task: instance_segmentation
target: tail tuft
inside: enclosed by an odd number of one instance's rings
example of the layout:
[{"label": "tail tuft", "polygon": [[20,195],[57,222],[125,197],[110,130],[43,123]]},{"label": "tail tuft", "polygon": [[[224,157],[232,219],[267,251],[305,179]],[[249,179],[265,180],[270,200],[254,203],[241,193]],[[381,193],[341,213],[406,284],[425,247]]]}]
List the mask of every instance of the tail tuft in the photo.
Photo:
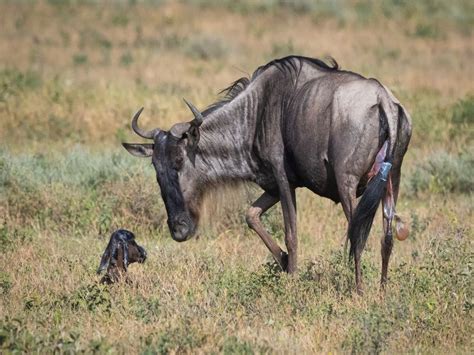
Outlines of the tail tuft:
[{"label": "tail tuft", "polygon": [[359,203],[351,220],[348,231],[348,237],[350,241],[350,258],[360,254],[364,248],[373,223],[374,217],[380,202],[384,195],[388,177],[392,164],[388,162],[384,162],[376,175],[369,183]]}]

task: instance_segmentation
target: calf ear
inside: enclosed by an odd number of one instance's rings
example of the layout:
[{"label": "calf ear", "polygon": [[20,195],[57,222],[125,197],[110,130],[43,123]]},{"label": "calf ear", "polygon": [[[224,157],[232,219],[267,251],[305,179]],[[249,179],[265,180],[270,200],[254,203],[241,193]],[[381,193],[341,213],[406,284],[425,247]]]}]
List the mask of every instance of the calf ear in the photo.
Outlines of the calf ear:
[{"label": "calf ear", "polygon": [[154,144],[140,144],[122,143],[123,147],[131,154],[138,157],[148,157],[152,156],[154,148]]},{"label": "calf ear", "polygon": [[100,264],[98,269],[97,270],[97,274],[99,274],[103,271],[109,267],[111,257],[110,255],[110,251],[111,250],[107,249],[102,256],[102,257],[100,260]]},{"label": "calf ear", "polygon": [[101,273],[108,268],[109,265],[112,257],[113,255],[114,250],[111,250],[116,246],[109,243],[101,258],[100,264],[98,270],[97,269],[97,274],[99,274]]}]

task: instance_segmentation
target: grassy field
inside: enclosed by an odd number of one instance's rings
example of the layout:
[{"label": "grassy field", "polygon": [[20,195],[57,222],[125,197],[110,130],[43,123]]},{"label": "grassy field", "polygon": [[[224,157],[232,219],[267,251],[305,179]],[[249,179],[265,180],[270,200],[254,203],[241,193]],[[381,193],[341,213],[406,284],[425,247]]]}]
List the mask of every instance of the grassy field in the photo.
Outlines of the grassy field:
[{"label": "grassy field", "polygon": [[[99,352],[148,354],[177,352],[272,353],[397,353],[473,353],[473,307],[474,69],[474,6],[472,1],[331,0],[311,1],[246,0],[120,1],[24,1],[0,1],[0,352]],[[405,160],[398,211],[410,222],[411,234],[408,240],[395,243],[385,297],[379,293],[381,216],[377,215],[363,260],[365,292],[362,297],[354,293],[353,272],[342,247],[346,226],[341,207],[301,189],[298,193],[298,227],[300,239],[300,270],[294,278],[279,272],[259,238],[247,229],[244,219],[245,209],[259,193],[255,186],[219,190],[208,196],[199,238],[180,244],[172,241],[166,226],[166,214],[150,163],[129,156],[119,142],[137,140],[128,127],[134,110],[145,105],[142,126],[168,128],[175,122],[190,119],[182,96],[202,108],[215,101],[217,92],[239,77],[250,74],[259,65],[288,54],[335,58],[343,68],[377,78],[392,89],[412,115],[414,134]],[[131,285],[101,286],[95,271],[111,232],[119,227],[133,230],[150,256],[145,264],[130,266]],[[264,218],[267,227],[282,244],[281,210],[277,206]]]}]

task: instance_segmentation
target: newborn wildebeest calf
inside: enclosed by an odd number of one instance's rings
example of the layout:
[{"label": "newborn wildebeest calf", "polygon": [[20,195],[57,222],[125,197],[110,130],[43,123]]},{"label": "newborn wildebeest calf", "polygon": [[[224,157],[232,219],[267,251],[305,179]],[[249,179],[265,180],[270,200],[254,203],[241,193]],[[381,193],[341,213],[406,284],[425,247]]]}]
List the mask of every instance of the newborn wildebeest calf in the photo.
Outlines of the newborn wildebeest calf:
[{"label": "newborn wildebeest calf", "polygon": [[146,260],[147,254],[143,247],[139,246],[135,241],[135,237],[133,233],[127,230],[119,229],[112,234],[110,240],[104,253],[103,253],[97,273],[99,274],[107,268],[107,272],[101,280],[101,283],[111,284],[120,281],[127,271],[128,265],[135,262],[143,263]]}]

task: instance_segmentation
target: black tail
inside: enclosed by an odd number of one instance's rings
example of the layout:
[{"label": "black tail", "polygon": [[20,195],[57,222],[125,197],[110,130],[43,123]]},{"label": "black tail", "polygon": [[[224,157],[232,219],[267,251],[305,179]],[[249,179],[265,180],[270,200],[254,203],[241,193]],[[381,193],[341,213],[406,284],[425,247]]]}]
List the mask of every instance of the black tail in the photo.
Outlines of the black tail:
[{"label": "black tail", "polygon": [[385,193],[388,175],[391,168],[391,163],[385,161],[377,174],[369,183],[365,191],[362,196],[349,225],[348,233],[348,237],[350,241],[350,258],[360,254],[364,248],[379,204]]}]

